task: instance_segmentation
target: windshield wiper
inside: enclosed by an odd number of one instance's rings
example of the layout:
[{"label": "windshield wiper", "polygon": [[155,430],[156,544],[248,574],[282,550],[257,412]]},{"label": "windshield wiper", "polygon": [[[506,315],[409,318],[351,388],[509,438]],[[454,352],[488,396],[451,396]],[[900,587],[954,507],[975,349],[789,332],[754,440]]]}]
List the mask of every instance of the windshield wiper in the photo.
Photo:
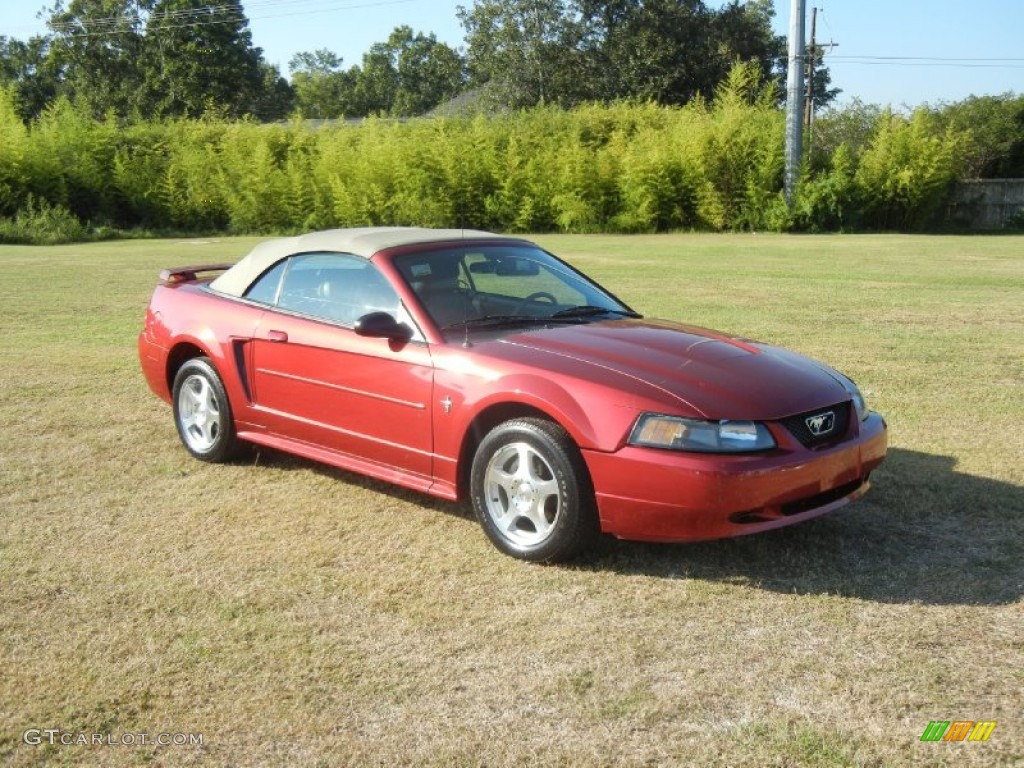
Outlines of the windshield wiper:
[{"label": "windshield wiper", "polygon": [[552,319],[586,317],[604,314],[617,314],[625,317],[638,318],[643,317],[638,313],[627,310],[623,310],[592,305],[579,305],[558,311],[549,316]]},{"label": "windshield wiper", "polygon": [[547,321],[548,317],[539,317],[535,315],[511,314],[502,314],[498,315],[487,315],[479,317],[471,318],[444,326],[440,330],[445,331],[465,327],[507,324],[528,323],[543,323]]}]

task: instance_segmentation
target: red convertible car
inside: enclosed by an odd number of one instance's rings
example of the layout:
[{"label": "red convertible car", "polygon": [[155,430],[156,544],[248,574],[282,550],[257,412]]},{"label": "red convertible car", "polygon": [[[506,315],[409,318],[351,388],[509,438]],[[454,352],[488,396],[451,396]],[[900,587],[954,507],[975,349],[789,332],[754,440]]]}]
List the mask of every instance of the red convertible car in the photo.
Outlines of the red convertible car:
[{"label": "red convertible car", "polygon": [[579,553],[600,531],[624,539],[674,542],[736,536],[798,523],[842,506],[866,493],[870,474],[885,458],[887,439],[885,420],[868,409],[854,382],[829,367],[780,348],[678,323],[643,318],[615,296],[563,261],[524,239],[477,231],[406,228],[364,228],[321,232],[263,242],[236,264],[187,267],[162,271],[138,340],[141,366],[152,391],[171,404],[177,429],[187,451],[202,461],[227,461],[246,443],[267,446],[453,500],[469,497],[483,530],[502,552],[530,561],[560,561]]}]

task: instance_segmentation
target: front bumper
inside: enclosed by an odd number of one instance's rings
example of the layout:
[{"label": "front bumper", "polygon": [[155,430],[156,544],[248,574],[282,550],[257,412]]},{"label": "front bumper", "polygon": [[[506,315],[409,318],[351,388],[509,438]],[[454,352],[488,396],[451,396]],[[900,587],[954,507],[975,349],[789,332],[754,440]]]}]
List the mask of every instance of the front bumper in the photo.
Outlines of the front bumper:
[{"label": "front bumper", "polygon": [[779,440],[779,448],[767,454],[719,455],[684,453],[628,446],[614,453],[583,451],[594,484],[602,531],[623,539],[670,542],[715,539],[755,533],[798,523],[844,506],[867,492],[869,475],[884,459],[887,447],[887,429],[883,418],[874,412],[863,422],[856,422],[846,438],[834,446],[816,450],[806,449],[794,440]]}]

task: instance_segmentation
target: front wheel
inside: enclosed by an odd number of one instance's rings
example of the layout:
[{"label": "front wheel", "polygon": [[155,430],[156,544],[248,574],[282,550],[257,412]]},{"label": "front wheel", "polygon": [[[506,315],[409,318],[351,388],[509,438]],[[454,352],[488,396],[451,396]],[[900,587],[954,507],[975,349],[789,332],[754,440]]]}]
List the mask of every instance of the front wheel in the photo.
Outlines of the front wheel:
[{"label": "front wheel", "polygon": [[485,532],[498,549],[514,557],[530,561],[551,562],[569,560],[590,544],[598,531],[593,492],[585,465],[577,447],[561,427],[545,419],[523,418],[502,423],[489,432],[478,447],[472,465],[470,482],[474,511]]},{"label": "front wheel", "polygon": [[173,407],[175,421],[179,435],[186,449],[195,458],[210,462],[222,462],[234,457],[239,451],[230,405],[220,377],[208,358],[198,357],[186,361],[176,373],[173,386]]}]

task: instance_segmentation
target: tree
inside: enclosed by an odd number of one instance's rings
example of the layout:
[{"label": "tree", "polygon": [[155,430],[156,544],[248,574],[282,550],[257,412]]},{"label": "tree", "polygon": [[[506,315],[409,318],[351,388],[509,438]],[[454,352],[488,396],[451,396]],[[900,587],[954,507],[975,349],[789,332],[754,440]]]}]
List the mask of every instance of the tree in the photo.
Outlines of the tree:
[{"label": "tree", "polygon": [[879,106],[872,104],[866,104],[859,99],[855,98],[841,109],[829,108],[814,121],[814,140],[810,159],[813,167],[826,167],[830,164],[832,156],[844,145],[854,163],[859,162],[860,157],[867,149],[885,114]]},{"label": "tree", "polygon": [[231,118],[250,114],[267,119],[281,117],[291,109],[292,92],[276,68],[264,63],[261,49],[253,47],[247,20],[239,0],[225,0],[212,5],[207,0],[60,0],[48,11],[47,72],[52,73],[53,93],[48,96],[63,95],[100,116],[112,111],[122,117],[134,116],[153,117],[201,114],[211,108]]},{"label": "tree", "polygon": [[363,65],[357,79],[357,88],[366,114],[383,113],[399,116],[413,116],[422,114],[459,93],[465,85],[465,66],[461,56],[445,44],[438,42],[434,34],[414,33],[409,26],[401,26],[394,29],[386,42],[374,44],[363,58]]},{"label": "tree", "polygon": [[831,105],[843,90],[838,88],[830,88],[831,82],[831,73],[824,65],[824,51],[819,47],[813,54],[814,58],[813,80],[811,86],[811,96],[813,109],[816,111]]},{"label": "tree", "polygon": [[313,52],[300,52],[295,54],[289,62],[289,72],[303,72],[311,74],[332,74],[342,70],[343,59],[327,49],[319,49]]},{"label": "tree", "polygon": [[676,104],[687,102],[699,93],[709,97],[727,70],[718,66],[712,27],[714,15],[698,0],[582,0],[579,5],[582,20],[586,30],[586,52],[591,83],[596,86],[589,97],[607,100],[629,98]]},{"label": "tree", "polygon": [[295,93],[288,81],[283,77],[277,67],[262,60],[259,65],[261,84],[252,107],[252,115],[257,119],[265,122],[284,119],[293,111],[295,104]]},{"label": "tree", "polygon": [[774,77],[783,77],[786,71],[787,45],[785,37],[773,34],[772,21],[775,14],[772,0],[748,0],[744,2],[733,0],[720,9],[713,19],[713,35],[715,42],[714,63],[718,73],[717,80],[723,80],[736,60],[756,63],[766,81]]},{"label": "tree", "polygon": [[466,86],[465,63],[458,52],[438,41],[433,34],[414,33],[409,26],[394,28],[387,41],[374,44],[364,56],[361,65],[342,70],[342,59],[326,49],[297,54],[290,62],[298,109],[306,117],[331,118],[343,116],[361,117],[373,114],[400,116],[420,115],[458,94]]},{"label": "tree", "polygon": [[972,96],[957,103],[942,105],[935,110],[942,125],[957,132],[968,133],[972,139],[967,150],[967,164],[964,175],[969,178],[1024,178],[1024,95],[1017,96],[1008,92],[1000,96]]},{"label": "tree", "polygon": [[155,0],[70,0],[66,6],[63,0],[57,0],[49,12],[48,26],[52,33],[49,55],[50,64],[60,83],[59,93],[89,108],[98,116],[113,110],[123,114],[141,106],[138,99],[143,92],[143,73],[139,63],[144,60],[145,46],[143,37],[145,20]]},{"label": "tree", "polygon": [[466,85],[465,62],[459,53],[445,44],[438,42],[435,35],[412,34],[410,27],[398,27],[389,38],[389,45],[397,52],[396,63],[399,85],[392,108],[394,114],[408,116],[424,114],[438,105],[455,97]]},{"label": "tree", "polygon": [[0,36],[0,84],[11,87],[18,112],[21,118],[26,121],[36,118],[56,96],[59,86],[57,75],[48,57],[49,38],[42,36],[34,36],[26,42]]},{"label": "tree", "polygon": [[458,16],[466,32],[469,72],[474,85],[489,83],[496,88],[504,105],[515,108],[548,103],[572,104],[584,98],[588,94],[587,71],[581,49],[585,32],[572,6],[562,0],[477,0],[471,10],[459,7]]},{"label": "tree", "polygon": [[771,31],[772,0],[734,0],[718,11],[709,9],[702,0],[477,0],[471,9],[460,8],[459,17],[467,33],[469,67],[476,82],[489,82],[508,106],[517,107],[547,102],[569,105],[585,100],[643,99],[666,104],[683,104],[699,94],[710,100],[735,61],[755,62],[767,77],[777,71],[785,42]]},{"label": "tree", "polygon": [[289,63],[291,75],[291,85],[295,95],[295,107],[302,116],[310,118],[338,118],[351,113],[356,80],[355,72],[342,70],[343,59],[325,48],[312,52],[301,52],[293,56]]},{"label": "tree", "polygon": [[359,116],[365,116],[371,114],[390,114],[399,88],[399,77],[395,61],[396,53],[388,43],[375,43],[363,57],[363,64],[357,75],[356,86],[356,99],[360,105]]},{"label": "tree", "polygon": [[261,49],[253,47],[247,19],[239,2],[231,1],[211,5],[205,0],[153,0],[154,4],[145,26],[145,60],[143,65],[144,103],[150,115],[200,115],[213,105],[231,118],[256,113],[264,85]]}]

